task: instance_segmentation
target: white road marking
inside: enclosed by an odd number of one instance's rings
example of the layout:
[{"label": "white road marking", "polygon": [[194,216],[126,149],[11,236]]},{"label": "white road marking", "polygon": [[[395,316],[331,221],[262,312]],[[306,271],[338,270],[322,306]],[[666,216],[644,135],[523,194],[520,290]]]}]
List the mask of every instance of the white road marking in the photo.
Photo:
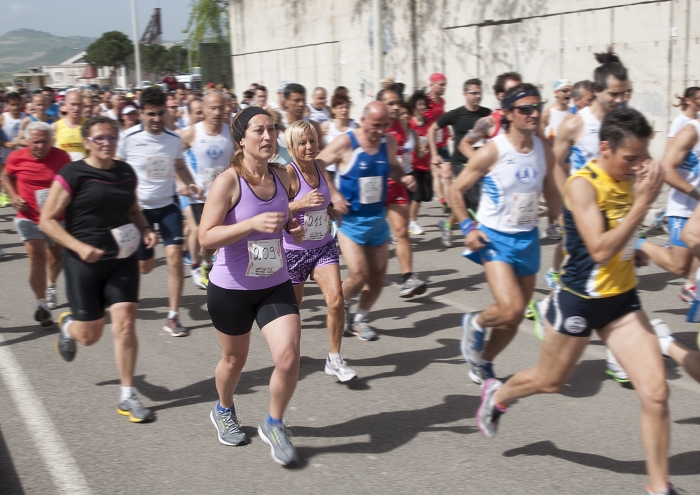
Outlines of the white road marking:
[{"label": "white road marking", "polygon": [[[0,373],[14,401],[16,407],[24,421],[38,451],[48,469],[58,493],[68,495],[90,495],[91,493],[86,480],[67,446],[58,433],[48,414],[12,352],[8,346],[0,346]],[[0,332],[0,343],[5,341]]]}]

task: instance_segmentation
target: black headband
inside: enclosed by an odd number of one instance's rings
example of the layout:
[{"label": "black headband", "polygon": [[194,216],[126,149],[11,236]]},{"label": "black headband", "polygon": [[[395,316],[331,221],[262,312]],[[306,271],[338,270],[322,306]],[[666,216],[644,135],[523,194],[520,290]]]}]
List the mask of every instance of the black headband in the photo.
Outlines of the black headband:
[{"label": "black headband", "polygon": [[536,96],[541,98],[540,94],[538,90],[534,89],[535,90],[523,90],[518,92],[502,102],[501,108],[506,109],[510,108],[517,100],[530,96]]},{"label": "black headband", "polygon": [[235,142],[239,144],[243,137],[244,137],[246,128],[250,120],[257,115],[264,115],[271,118],[269,114],[263,109],[260,107],[254,106],[252,107],[248,107],[241,111],[232,124],[232,131]]}]

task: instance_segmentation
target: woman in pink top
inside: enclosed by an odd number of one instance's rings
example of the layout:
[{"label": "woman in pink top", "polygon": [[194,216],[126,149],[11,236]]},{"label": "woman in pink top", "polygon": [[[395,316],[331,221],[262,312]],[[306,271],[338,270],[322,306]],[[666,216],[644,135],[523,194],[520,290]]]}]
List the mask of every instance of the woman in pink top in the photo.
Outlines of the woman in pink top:
[{"label": "woman in pink top", "polygon": [[269,163],[276,153],[277,131],[269,114],[259,107],[250,107],[237,114],[232,124],[234,141],[239,148],[232,159],[230,168],[218,176],[212,185],[203,210],[199,232],[199,242],[204,249],[218,249],[207,290],[208,309],[222,348],[222,357],[215,370],[219,401],[211,411],[210,417],[218,432],[219,441],[225,445],[241,445],[248,442],[234,410],[233,396],[248,354],[252,324],[256,321],[268,343],[275,367],[270,380],[270,410],[258,429],[261,439],[271,446],[273,459],[284,466],[296,461],[296,453],[283,420],[283,415],[296,387],[299,369],[301,324],[298,307],[282,250],[282,230],[286,229],[299,242],[305,233],[290,214],[288,198],[290,184],[287,172]]}]

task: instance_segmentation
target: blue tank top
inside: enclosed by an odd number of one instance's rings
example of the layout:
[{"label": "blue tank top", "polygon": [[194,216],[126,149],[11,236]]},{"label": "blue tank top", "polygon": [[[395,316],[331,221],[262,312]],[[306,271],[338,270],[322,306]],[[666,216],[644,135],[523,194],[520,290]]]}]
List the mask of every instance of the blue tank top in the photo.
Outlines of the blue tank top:
[{"label": "blue tank top", "polygon": [[[54,123],[54,119],[49,116],[48,115],[46,122],[48,124],[52,124]],[[30,118],[32,122],[34,122],[39,121],[33,115],[29,115]]]},{"label": "blue tank top", "polygon": [[351,141],[353,151],[350,165],[336,175],[336,186],[338,190],[346,199],[350,205],[350,214],[362,216],[376,216],[384,214],[384,205],[387,195],[387,183],[391,168],[387,150],[386,139],[382,138],[379,150],[376,154],[372,155],[362,149],[353,131],[348,131],[348,135]]}]

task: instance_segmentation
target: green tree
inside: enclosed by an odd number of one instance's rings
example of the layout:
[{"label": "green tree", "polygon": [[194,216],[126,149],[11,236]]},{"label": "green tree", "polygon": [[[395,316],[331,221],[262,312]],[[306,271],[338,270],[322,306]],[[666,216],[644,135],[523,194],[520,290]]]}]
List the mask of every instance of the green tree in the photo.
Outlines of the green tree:
[{"label": "green tree", "polygon": [[229,4],[228,0],[192,0],[190,7],[191,8],[187,26],[183,31],[188,35],[189,46],[193,56],[193,62],[195,65],[199,63],[199,52],[196,47],[201,43],[205,41],[209,42],[222,43],[230,40],[229,18]]},{"label": "green tree", "polygon": [[182,46],[174,45],[167,52],[164,56],[164,63],[165,67],[177,71],[181,72],[187,67],[188,59],[188,50]]},{"label": "green tree", "polygon": [[161,45],[153,44],[149,45],[143,45],[140,47],[141,63],[147,74],[151,75],[152,82],[156,82],[158,75],[165,69],[166,61],[167,49]]},{"label": "green tree", "polygon": [[95,67],[111,67],[112,79],[116,68],[126,64],[129,58],[133,53],[133,44],[124,33],[117,31],[111,31],[103,34],[102,36],[87,47],[85,61]]}]

